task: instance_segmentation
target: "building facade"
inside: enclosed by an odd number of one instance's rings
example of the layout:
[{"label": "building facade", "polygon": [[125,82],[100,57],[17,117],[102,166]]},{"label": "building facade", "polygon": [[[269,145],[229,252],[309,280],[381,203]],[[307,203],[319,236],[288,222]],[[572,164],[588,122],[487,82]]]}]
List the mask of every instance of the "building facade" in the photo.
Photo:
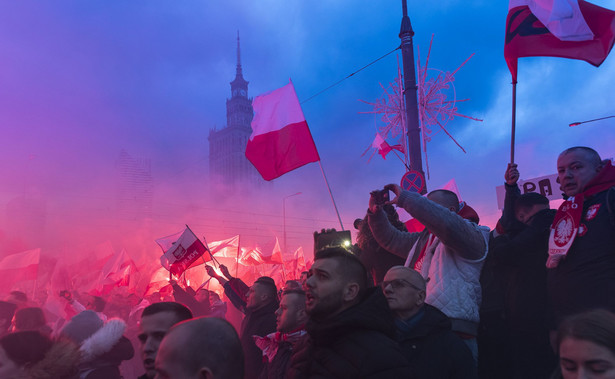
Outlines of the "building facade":
[{"label": "building facade", "polygon": [[240,49],[240,40],[237,36],[237,57],[236,76],[230,84],[232,97],[226,100],[226,124],[223,128],[210,130],[208,139],[209,143],[209,157],[210,179],[220,185],[219,189],[232,190],[256,188],[261,186],[264,181],[245,156],[247,142],[252,132],[251,123],[253,116],[252,98],[248,97],[248,86],[249,82],[244,79],[242,71]]}]

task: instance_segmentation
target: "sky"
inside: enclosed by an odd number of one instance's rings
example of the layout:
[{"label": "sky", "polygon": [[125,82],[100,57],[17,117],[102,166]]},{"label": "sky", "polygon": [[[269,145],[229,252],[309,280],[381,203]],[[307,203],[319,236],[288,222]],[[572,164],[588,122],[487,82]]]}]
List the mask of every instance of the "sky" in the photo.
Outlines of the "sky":
[{"label": "sky", "polygon": [[[111,241],[116,249],[124,247],[136,258],[154,260],[160,253],[152,240],[175,233],[188,224],[197,234],[215,242],[242,232],[243,245],[270,244],[275,235],[282,239],[285,204],[288,249],[312,250],[312,232],[323,228],[340,227],[318,164],[310,164],[275,180],[266,195],[231,193],[214,198],[209,195],[215,184],[208,179],[208,130],[226,126],[225,105],[235,73],[237,32],[241,39],[241,61],[251,97],[281,87],[291,78],[301,102],[398,47],[402,2],[389,0],[275,1],[248,2],[239,0],[57,1],[52,2],[0,0],[0,255],[36,247],[78,254],[84,245]],[[427,146],[430,174],[426,187],[434,189],[455,178],[462,199],[477,210],[484,224],[493,227],[499,215],[495,187],[501,184],[510,155],[511,119],[511,78],[502,55],[507,5],[506,1],[471,0],[407,1],[413,28],[415,56],[424,59],[433,35],[429,67],[450,72],[474,54],[454,77],[455,98],[471,100],[458,104],[460,113],[485,120],[480,122],[456,117],[446,127],[467,152],[463,152],[443,133],[438,133]],[[568,127],[572,122],[614,115],[615,59],[612,55],[598,68],[581,61],[545,57],[520,59],[518,75],[516,157],[522,179],[554,174],[557,155],[568,146],[583,145],[593,147],[604,157],[613,157],[615,119]],[[367,104],[382,98],[384,88],[396,78],[399,55],[395,52],[302,104],[345,228],[352,229],[352,221],[365,215],[370,191],[400,180],[406,169],[393,157],[360,157],[373,140],[378,121]],[[117,194],[117,163],[121,151],[150,162],[154,184],[152,218],[138,223],[124,222],[114,207]],[[18,200],[23,209],[43,209],[43,220],[18,227],[8,208]],[[615,0],[595,0],[595,4],[615,10]],[[27,237],[14,230],[28,229]]]}]

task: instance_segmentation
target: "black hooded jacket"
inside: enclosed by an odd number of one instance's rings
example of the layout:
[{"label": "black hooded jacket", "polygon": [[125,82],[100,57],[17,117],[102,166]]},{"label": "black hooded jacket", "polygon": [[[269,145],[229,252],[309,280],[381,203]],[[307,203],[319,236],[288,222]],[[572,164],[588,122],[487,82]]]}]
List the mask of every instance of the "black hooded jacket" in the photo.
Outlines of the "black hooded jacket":
[{"label": "black hooded jacket", "polygon": [[412,377],[409,366],[398,345],[394,340],[395,328],[391,312],[381,290],[377,288],[369,288],[366,292],[362,301],[354,306],[324,321],[309,320],[306,327],[308,333],[303,341],[298,344],[292,358],[289,378],[408,378]]}]

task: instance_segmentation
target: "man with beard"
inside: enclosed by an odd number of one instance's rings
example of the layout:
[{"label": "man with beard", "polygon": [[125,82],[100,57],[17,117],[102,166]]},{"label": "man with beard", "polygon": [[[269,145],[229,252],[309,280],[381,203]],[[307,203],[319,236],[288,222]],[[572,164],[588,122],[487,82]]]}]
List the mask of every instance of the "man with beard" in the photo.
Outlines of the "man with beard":
[{"label": "man with beard", "polygon": [[137,379],[152,379],[156,376],[155,365],[155,361],[159,346],[163,338],[172,326],[178,323],[192,318],[192,314],[188,308],[181,304],[173,302],[159,302],[148,306],[144,309],[139,326],[139,331],[138,338],[140,342],[140,351],[146,373]]},{"label": "man with beard", "polygon": [[234,306],[245,314],[241,325],[240,338],[244,353],[246,379],[258,378],[263,368],[262,352],[255,344],[253,336],[258,336],[262,337],[276,330],[276,317],[275,313],[278,308],[277,289],[273,279],[265,276],[258,278],[250,288],[241,279],[232,277],[225,266],[221,264],[220,268],[225,277],[218,275],[211,266],[206,266],[207,273],[212,277],[217,279],[224,287],[225,293]]},{"label": "man with beard", "polygon": [[306,310],[310,318],[306,326],[308,334],[296,349],[291,361],[290,378],[308,378],[315,377],[338,378],[410,378],[410,368],[399,347],[393,339],[395,335],[395,328],[392,316],[382,292],[376,287],[367,288],[368,279],[366,269],[357,257],[340,247],[329,247],[315,253],[315,260],[309,271],[309,277],[306,282]]}]

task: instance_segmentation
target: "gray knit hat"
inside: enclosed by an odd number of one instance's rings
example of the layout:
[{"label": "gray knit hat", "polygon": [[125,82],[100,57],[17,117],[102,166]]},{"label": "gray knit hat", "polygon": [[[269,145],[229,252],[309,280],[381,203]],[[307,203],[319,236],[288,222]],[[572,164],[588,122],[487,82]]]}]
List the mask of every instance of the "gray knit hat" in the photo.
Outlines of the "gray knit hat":
[{"label": "gray knit hat", "polygon": [[61,330],[60,335],[66,337],[75,343],[80,344],[92,335],[103,326],[103,322],[95,312],[91,310],[85,310],[73,317]]}]

